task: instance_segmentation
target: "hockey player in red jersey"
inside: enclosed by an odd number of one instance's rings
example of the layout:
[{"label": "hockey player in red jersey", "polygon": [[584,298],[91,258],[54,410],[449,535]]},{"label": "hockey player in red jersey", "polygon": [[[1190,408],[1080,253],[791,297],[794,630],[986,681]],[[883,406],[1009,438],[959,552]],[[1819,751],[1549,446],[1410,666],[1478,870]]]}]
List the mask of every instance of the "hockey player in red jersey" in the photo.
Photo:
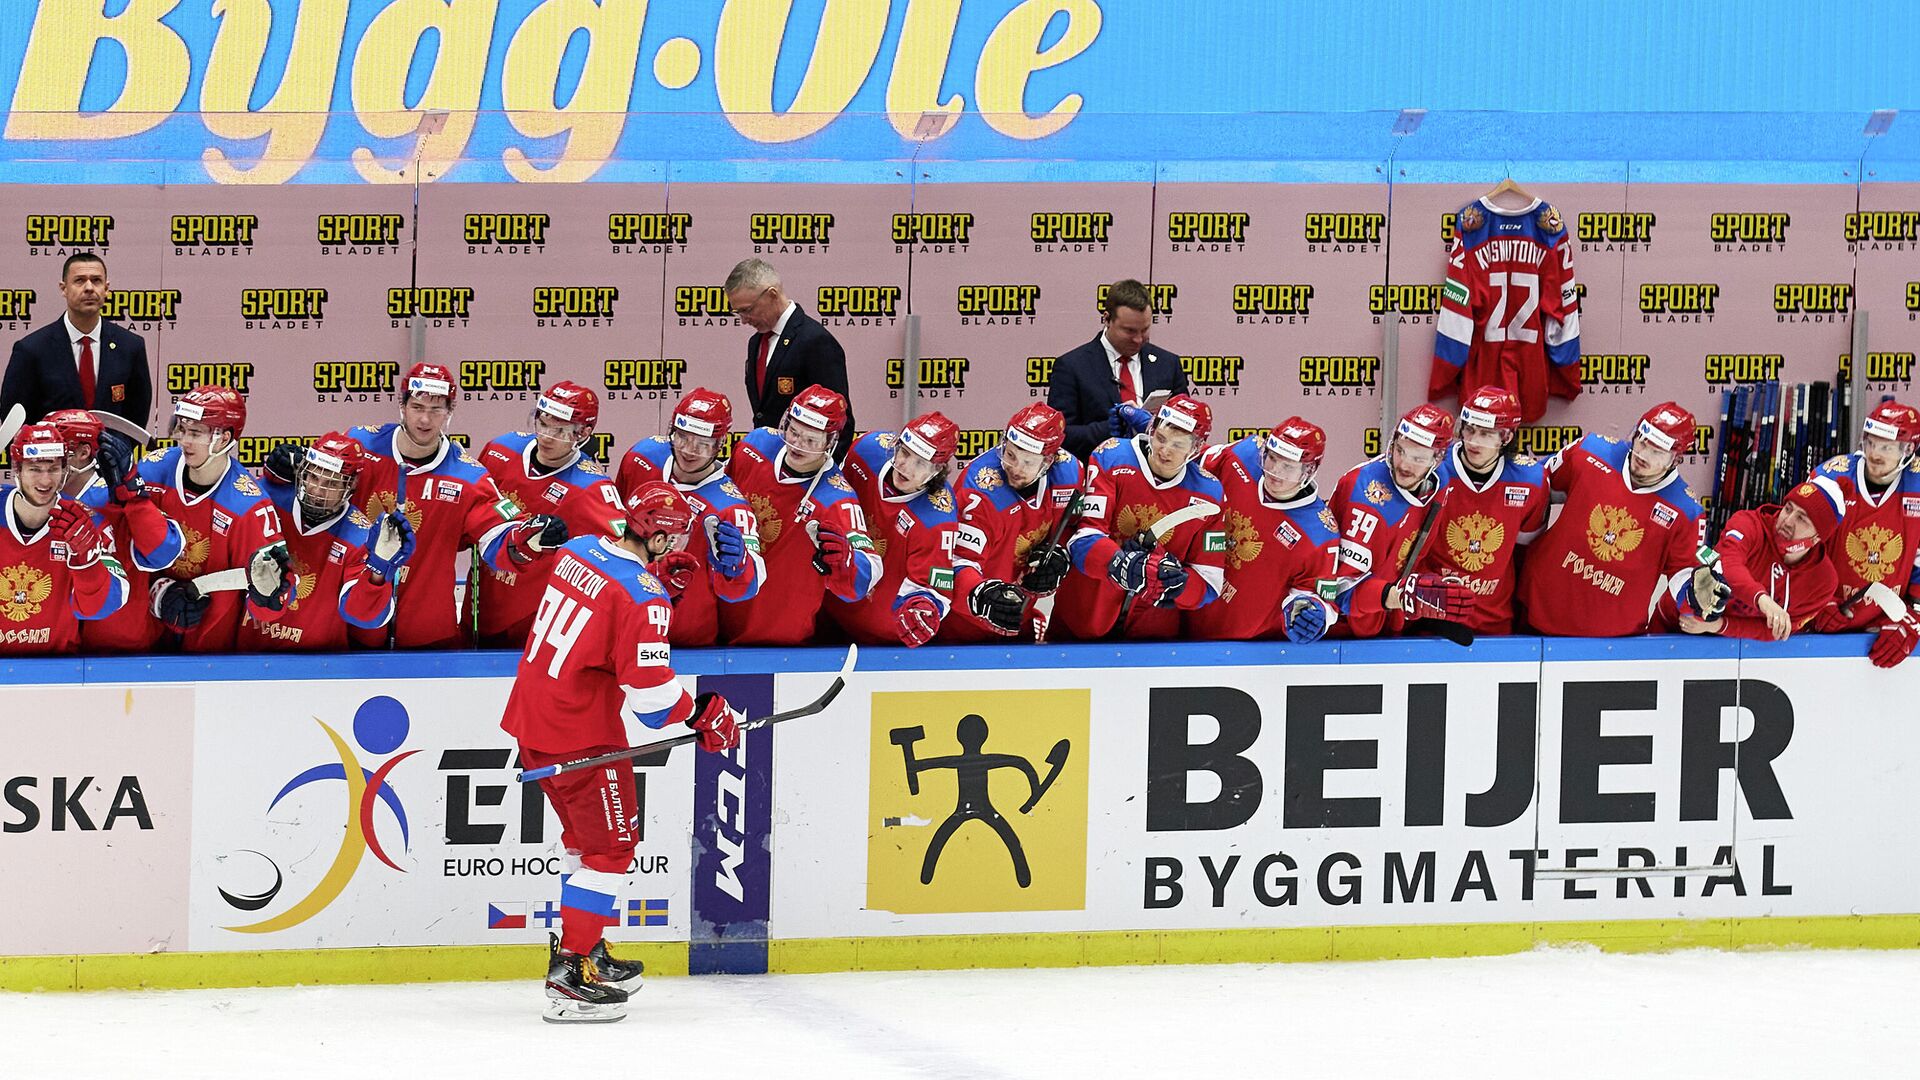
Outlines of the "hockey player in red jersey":
[{"label": "hockey player in red jersey", "polygon": [[865,599],[883,574],[882,560],[875,551],[859,500],[831,456],[844,431],[848,415],[845,399],[823,386],[811,386],[792,400],[779,429],[759,428],[747,434],[736,446],[727,471],[756,514],[767,582],[753,599],[720,606],[721,639],[741,645],[795,645],[810,642],[826,592],[848,602]]},{"label": "hockey player in red jersey", "polygon": [[[569,536],[613,535],[623,513],[618,493],[598,464],[583,455],[583,448],[592,437],[600,415],[598,397],[590,388],[563,380],[538,396],[528,432],[509,433],[490,442],[478,457],[502,495],[514,506],[516,518],[532,512],[564,520]],[[538,559],[526,565],[480,572],[477,620],[482,646],[519,648],[524,642],[542,591],[548,559]]]},{"label": "hockey player in red jersey", "polygon": [[1729,519],[1716,546],[1718,566],[1683,569],[1672,577],[1660,600],[1663,626],[1678,625],[1682,631],[1760,640],[1784,640],[1836,607],[1834,568],[1829,558],[1828,542],[1840,524],[1846,496],[1831,478],[1817,476],[1791,489],[1781,504],[1737,511]]},{"label": "hockey player in red jersey", "polygon": [[1453,417],[1429,403],[1405,413],[1397,425],[1386,454],[1352,468],[1337,483],[1330,507],[1342,533],[1334,574],[1323,585],[1356,637],[1368,637],[1403,630],[1409,620],[1426,619],[1463,623],[1471,614],[1473,594],[1464,581],[1418,569],[1425,551],[1415,548],[1427,522],[1444,505],[1446,490],[1440,479],[1440,467],[1453,433]]},{"label": "hockey player in red jersey", "polygon": [[1628,443],[1591,433],[1555,454],[1546,464],[1549,484],[1567,496],[1558,516],[1530,547],[1520,575],[1519,601],[1525,622],[1541,634],[1560,636],[1612,637],[1643,633],[1665,582],[1684,568],[1690,571],[1705,537],[1702,508],[1677,472],[1678,459],[1693,446],[1695,418],[1677,403],[1666,402],[1645,413]]},{"label": "hockey player in red jersey", "polygon": [[1328,575],[1337,556],[1339,537],[1332,514],[1312,483],[1324,455],[1326,436],[1320,427],[1296,416],[1233,443],[1209,447],[1201,462],[1222,484],[1225,502],[1223,528],[1226,538],[1224,585],[1218,600],[1185,615],[1187,636],[1210,640],[1245,640],[1283,638],[1299,643],[1317,641],[1338,621],[1337,609],[1317,594],[1318,581]]},{"label": "hockey player in red jersey", "polygon": [[1543,414],[1548,393],[1571,399],[1579,394],[1579,301],[1572,263],[1572,244],[1558,211],[1537,199],[1520,209],[1503,209],[1484,199],[1466,206],[1456,215],[1455,234],[1448,256],[1448,277],[1442,289],[1429,391],[1432,400],[1469,387],[1499,386],[1517,393],[1524,421],[1533,422]]},{"label": "hockey player in red jersey", "polygon": [[[1091,454],[1084,513],[1069,546],[1074,570],[1061,587],[1057,612],[1060,621],[1073,636],[1091,640],[1114,632],[1133,639],[1177,638],[1181,613],[1215,601],[1223,585],[1227,541],[1217,514],[1223,499],[1221,483],[1198,464],[1213,423],[1209,406],[1184,393],[1164,403],[1144,435],[1106,441]],[[1139,539],[1163,517],[1193,505],[1212,511],[1178,525],[1152,547]]]},{"label": "hockey player in red jersey", "polygon": [[375,631],[392,618],[393,582],[415,548],[411,526],[404,515],[391,511],[374,521],[350,503],[350,494],[367,461],[360,444],[344,433],[330,432],[319,437],[295,467],[296,480],[284,501],[274,499],[286,531],[287,550],[298,584],[281,619],[268,625],[244,616],[239,632],[239,646],[246,651],[297,650],[345,650],[348,645],[348,626]]},{"label": "hockey player in red jersey", "polygon": [[0,514],[7,520],[0,532],[0,657],[73,653],[80,642],[79,624],[109,615],[127,600],[127,583],[99,529],[92,510],[60,493],[66,478],[68,452],[65,438],[52,424],[35,423],[17,430],[8,448],[17,485],[0,488]]},{"label": "hockey player in red jersey", "polygon": [[1892,667],[1907,659],[1920,639],[1920,482],[1920,461],[1915,458],[1916,444],[1920,444],[1920,409],[1894,401],[1883,401],[1864,418],[1860,450],[1831,459],[1817,469],[1814,476],[1832,478],[1846,495],[1846,514],[1829,552],[1837,574],[1839,606],[1820,618],[1816,628],[1826,632],[1874,630],[1877,635],[1870,654],[1876,666]]},{"label": "hockey player in red jersey", "polygon": [[[670,625],[675,609],[650,566],[684,542],[694,520],[690,505],[670,484],[648,481],[629,498],[619,539],[596,536],[573,539],[556,554],[500,726],[518,741],[522,765],[534,768],[659,740],[658,728],[684,724],[696,731],[703,751],[725,751],[738,744],[740,715],[719,693],[690,694],[682,689],[671,665]],[[560,820],[568,870],[560,881],[561,933],[551,939],[546,1019],[557,1022],[618,1020],[642,976],[642,965],[610,956],[602,932],[616,921],[616,898],[634,860],[639,810],[631,758],[557,775],[539,781]]]},{"label": "hockey player in red jersey", "polygon": [[1045,610],[1072,566],[1065,544],[1052,539],[1061,528],[1072,526],[1061,517],[1081,513],[1073,504],[1083,476],[1082,464],[1062,449],[1066,427],[1062,413],[1042,403],[1033,403],[1012,415],[999,446],[978,456],[963,471],[955,489],[958,518],[954,556],[956,610],[940,626],[939,641],[982,642],[1017,636],[1045,638]]},{"label": "hockey player in red jersey", "polygon": [[[181,649],[190,652],[232,652],[243,614],[261,625],[276,622],[286,613],[288,599],[297,585],[278,512],[250,472],[233,458],[246,418],[245,400],[231,388],[201,385],[175,401],[172,434],[177,446],[149,454],[137,470],[141,487],[157,489],[160,511],[179,525],[184,541],[184,551],[151,585],[148,611],[180,636]],[[245,593],[224,592],[203,596],[191,580],[209,572],[246,567],[249,580]]]},{"label": "hockey player in red jersey", "polygon": [[39,422],[52,425],[60,432],[67,447],[67,477],[62,490],[64,497],[80,500],[83,492],[98,482],[97,461],[103,428],[99,420],[85,409],[69,408],[49,412]]},{"label": "hockey player in red jersey", "polygon": [[746,601],[756,596],[767,573],[760,549],[758,519],[742,492],[726,474],[720,455],[730,431],[732,416],[727,396],[702,387],[687,393],[674,407],[669,435],[645,437],[628,450],[620,463],[616,484],[622,498],[630,497],[646,481],[666,480],[690,502],[698,520],[685,549],[660,561],[654,569],[675,601],[671,643],[678,646],[708,646],[718,640],[719,604]]},{"label": "hockey player in red jersey", "polygon": [[1477,634],[1509,634],[1512,629],[1519,546],[1530,543],[1545,528],[1550,498],[1543,464],[1530,457],[1510,453],[1520,420],[1520,404],[1513,391],[1491,386],[1480,388],[1463,401],[1456,440],[1442,459],[1438,478],[1446,490],[1420,570],[1462,580],[1476,597],[1466,625]]},{"label": "hockey player in red jersey", "polygon": [[930,641],[950,609],[954,585],[955,505],[946,470],[957,448],[958,427],[937,410],[915,418],[897,433],[871,431],[854,442],[840,469],[858,496],[883,571],[865,598],[851,603],[831,596],[823,603],[827,615],[856,643],[918,645]]}]

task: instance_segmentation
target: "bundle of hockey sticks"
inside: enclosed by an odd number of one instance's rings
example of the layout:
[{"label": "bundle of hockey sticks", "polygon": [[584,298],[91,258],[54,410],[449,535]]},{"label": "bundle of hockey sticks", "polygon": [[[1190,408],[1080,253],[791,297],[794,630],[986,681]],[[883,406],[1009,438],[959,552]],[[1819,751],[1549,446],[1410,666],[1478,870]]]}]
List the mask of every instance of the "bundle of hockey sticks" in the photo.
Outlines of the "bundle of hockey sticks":
[{"label": "bundle of hockey sticks", "polygon": [[1776,382],[1748,384],[1723,393],[1717,454],[1708,515],[1708,538],[1715,541],[1734,511],[1779,502],[1786,493],[1830,457],[1846,452],[1852,419],[1843,381],[1788,384]]}]

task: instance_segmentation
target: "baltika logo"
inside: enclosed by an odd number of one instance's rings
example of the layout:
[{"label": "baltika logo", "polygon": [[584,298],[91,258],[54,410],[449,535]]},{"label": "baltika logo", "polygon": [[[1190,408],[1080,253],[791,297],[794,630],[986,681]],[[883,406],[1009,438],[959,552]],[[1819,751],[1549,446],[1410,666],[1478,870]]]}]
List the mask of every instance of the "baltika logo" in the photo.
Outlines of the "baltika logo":
[{"label": "baltika logo", "polygon": [[916,212],[893,214],[891,222],[891,237],[897,254],[941,254],[966,253],[975,216],[968,212]]},{"label": "baltika logo", "polygon": [[245,288],[240,293],[240,312],[245,330],[307,330],[320,328],[324,321],[328,289],[317,288]]},{"label": "baltika logo", "polygon": [[[1146,284],[1152,323],[1171,323],[1175,314],[1174,309],[1178,293],[1177,284]],[[1096,313],[1105,318],[1110,284],[1101,284],[1096,289]]]},{"label": "baltika logo", "polygon": [[1308,323],[1310,316],[1310,305],[1316,289],[1311,284],[1234,284],[1232,292],[1232,305],[1237,325],[1290,325]]},{"label": "baltika logo", "polygon": [[37,292],[32,289],[0,289],[0,322],[16,326],[30,325],[32,320],[32,309],[37,300]]},{"label": "baltika logo", "polygon": [[1714,322],[1716,301],[1722,287],[1716,283],[1648,283],[1641,284],[1637,303],[1644,323],[1710,323]]},{"label": "baltika logo", "polygon": [[878,286],[823,285],[818,287],[816,298],[816,313],[823,326],[893,326],[897,320],[897,311],[902,295],[901,287],[892,285]]},{"label": "baltika logo", "polygon": [[1378,253],[1382,246],[1382,235],[1386,222],[1386,214],[1377,212],[1309,212],[1304,215],[1303,234],[1309,253]]},{"label": "baltika logo", "polygon": [[1308,396],[1349,397],[1373,394],[1380,366],[1380,358],[1373,356],[1300,356],[1298,374],[1303,393]]},{"label": "baltika logo", "polygon": [[633,254],[686,253],[693,216],[687,213],[649,212],[616,212],[609,215],[608,240],[613,254]]},{"label": "baltika logo", "polygon": [[1170,212],[1167,221],[1167,237],[1172,252],[1237,252],[1245,250],[1250,214],[1243,212]]},{"label": "baltika logo", "polygon": [[1652,247],[1656,215],[1650,212],[1580,212],[1576,219],[1575,240],[1581,252],[1639,252],[1648,250]]},{"label": "baltika logo", "polygon": [[250,393],[250,385],[256,366],[250,362],[183,362],[166,364],[164,375],[166,392],[176,397],[186,394],[198,386],[205,385],[228,387],[244,395]]},{"label": "baltika logo", "polygon": [[1710,386],[1724,386],[1744,382],[1765,382],[1778,380],[1784,361],[1784,354],[1706,354],[1703,363],[1704,381]]},{"label": "baltika logo", "polygon": [[1834,323],[1851,310],[1853,285],[1849,283],[1783,283],[1774,285],[1773,304],[1777,323]]},{"label": "baltika logo", "polygon": [[409,326],[412,318],[418,316],[426,320],[428,325],[438,327],[467,326],[476,293],[472,287],[458,286],[423,286],[419,287],[390,287],[387,294],[387,312],[392,329]]},{"label": "baltika logo", "polygon": [[397,253],[405,218],[402,214],[336,214],[317,214],[316,238],[323,256],[342,255],[380,255]]},{"label": "baltika logo", "polygon": [[[342,781],[345,791],[342,820],[344,834],[330,866],[307,894],[273,915],[257,922],[223,928],[236,933],[270,933],[299,925],[325,910],[349,886],[368,851],[394,872],[407,872],[388,855],[376,830],[376,810],[384,803],[398,827],[403,849],[410,843],[405,806],[387,778],[399,764],[420,751],[410,750],[397,754],[370,771],[362,763],[354,747],[329,725],[314,718],[331,743],[338,760],[318,764],[287,780],[269,802],[264,812],[269,815],[283,800],[305,787],[329,781]],[[405,707],[392,697],[378,696],[364,701],[355,713],[351,731],[360,749],[376,758],[394,752],[406,739],[411,723]],[[286,882],[280,863],[264,852],[248,849],[246,853],[259,856],[272,871],[272,883],[256,892],[231,891],[222,885],[217,892],[230,907],[242,912],[258,912],[273,907]],[[312,846],[301,845],[300,855]]]},{"label": "baltika logo", "polygon": [[1714,253],[1770,253],[1784,250],[1791,221],[1789,214],[1782,212],[1711,213],[1709,224],[1709,236]]},{"label": "baltika logo", "polygon": [[547,231],[551,224],[551,215],[543,212],[522,213],[468,213],[463,218],[463,238],[469,254],[498,255],[502,254],[531,255],[543,253],[547,240]]},{"label": "baltika logo", "polygon": [[1030,398],[1041,398],[1047,393],[1050,383],[1051,373],[1057,358],[1053,356],[1030,356],[1026,359],[1025,370],[1025,379]]},{"label": "baltika logo", "polygon": [[25,236],[29,256],[50,256],[63,258],[77,251],[104,251],[110,249],[115,220],[111,215],[36,215],[25,216]]},{"label": "baltika logo", "polygon": [[1920,211],[1859,211],[1846,214],[1844,226],[1844,236],[1850,251],[1909,251],[1915,249],[1917,236],[1920,232]]},{"label": "baltika logo", "polygon": [[1180,357],[1180,363],[1189,380],[1191,396],[1199,397],[1237,396],[1245,361],[1243,356],[1206,356],[1194,355]]},{"label": "baltika logo", "polygon": [[745,326],[733,312],[725,288],[717,285],[681,285],[674,288],[674,311],[680,326],[709,327],[734,327]]},{"label": "baltika logo", "polygon": [[1583,391],[1598,394],[1643,394],[1646,390],[1646,379],[1650,364],[1649,354],[1583,354],[1580,360],[1580,375]]},{"label": "baltika logo", "polygon": [[529,400],[528,395],[539,392],[544,376],[545,360],[462,360],[459,365],[459,384],[464,399],[486,401],[516,401]]},{"label": "baltika logo", "polygon": [[639,400],[677,400],[682,392],[687,361],[683,359],[634,358],[630,359],[610,359],[603,362],[603,387],[608,401]]},{"label": "baltika logo", "polygon": [[[1882,391],[1906,390],[1911,386],[1916,353],[1912,352],[1868,351],[1866,357],[1865,380],[1871,390]],[[1846,382],[1852,378],[1851,352],[1839,354],[1839,381]]]},{"label": "baltika logo", "polygon": [[367,402],[382,400],[395,391],[399,366],[398,361],[348,361],[330,360],[316,362],[312,365],[313,387],[320,403],[339,402]]},{"label": "baltika logo", "polygon": [[532,294],[532,311],[535,327],[548,328],[596,327],[614,324],[615,306],[619,298],[618,286],[547,286],[535,287]]},{"label": "baltika logo", "polygon": [[867,908],[898,913],[1081,910],[1085,908],[1090,693],[1080,690],[875,692],[872,696],[869,807],[872,823],[867,850]]},{"label": "baltika logo", "polygon": [[961,325],[1030,325],[1036,315],[1042,288],[1036,284],[1004,284],[1000,285],[961,285],[957,287],[956,309]]},{"label": "baltika logo", "polygon": [[751,215],[748,229],[750,242],[755,254],[824,254],[831,242],[831,232],[836,221],[832,213],[756,213]]},{"label": "baltika logo", "polygon": [[1030,219],[1030,238],[1037,253],[1107,252],[1113,219],[1112,212],[1041,212],[1032,212]]},{"label": "baltika logo", "polygon": [[126,328],[138,330],[170,329],[176,324],[182,300],[182,291],[177,289],[133,290],[113,289],[102,301],[101,317],[121,323]]},{"label": "baltika logo", "polygon": [[202,215],[175,215],[171,217],[170,241],[176,256],[252,255],[259,220],[256,214],[206,214]]},{"label": "baltika logo", "polygon": [[[917,399],[959,399],[965,396],[967,375],[971,362],[968,357],[921,357],[918,363]],[[905,361],[901,358],[890,358],[886,361],[885,377],[890,399],[900,399],[906,391],[905,378]]]}]

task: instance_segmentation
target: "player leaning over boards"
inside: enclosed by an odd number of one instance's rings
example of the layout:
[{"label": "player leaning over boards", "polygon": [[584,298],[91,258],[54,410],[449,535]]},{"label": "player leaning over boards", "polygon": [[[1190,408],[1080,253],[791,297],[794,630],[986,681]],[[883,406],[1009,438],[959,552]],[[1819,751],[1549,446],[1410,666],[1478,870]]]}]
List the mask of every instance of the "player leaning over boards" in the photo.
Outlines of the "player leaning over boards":
[{"label": "player leaning over boards", "polygon": [[1763,640],[1783,640],[1835,608],[1835,574],[1827,542],[1839,526],[1846,496],[1832,479],[1817,476],[1791,490],[1781,504],[1737,511],[1730,517],[1715,548],[1717,563],[1679,571],[1661,598],[1662,625],[1677,624],[1684,632]]},{"label": "player leaning over boards", "polygon": [[[518,740],[522,763],[531,769],[658,740],[652,729],[684,723],[698,733],[702,750],[725,751],[738,744],[740,715],[718,694],[691,695],[681,688],[670,664],[671,600],[650,568],[671,552],[683,549],[695,515],[685,498],[669,484],[650,480],[628,498],[620,538],[582,537],[561,547],[549,574],[500,726]],[[629,994],[639,986],[643,966],[611,956],[602,935],[615,921],[616,896],[633,862],[638,833],[636,792],[631,758],[560,774],[539,781],[560,820],[568,870],[561,884],[561,934],[550,938],[546,1020],[556,1022],[621,1020]]]},{"label": "player leaning over boards", "polygon": [[1907,658],[1920,640],[1920,623],[1915,609],[1920,606],[1920,463],[1915,457],[1916,443],[1920,443],[1920,409],[1894,401],[1883,401],[1863,420],[1861,450],[1825,462],[1814,474],[1832,479],[1846,495],[1846,513],[1829,551],[1838,577],[1837,607],[1815,621],[1815,629],[1830,632],[1872,629],[1878,632],[1870,653],[1874,665],[1893,668]]}]

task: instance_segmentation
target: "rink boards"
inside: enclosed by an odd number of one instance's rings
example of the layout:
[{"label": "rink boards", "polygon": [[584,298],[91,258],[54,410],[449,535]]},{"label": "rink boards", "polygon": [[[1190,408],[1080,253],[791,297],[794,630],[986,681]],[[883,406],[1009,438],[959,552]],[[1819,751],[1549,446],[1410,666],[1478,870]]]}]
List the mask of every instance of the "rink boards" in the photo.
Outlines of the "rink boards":
[{"label": "rink boards", "polygon": [[[1920,945],[1920,874],[1905,854],[1920,814],[1911,797],[1920,668],[1873,669],[1861,635],[1761,645],[1670,637],[1620,642],[1488,638],[1467,651],[1443,642],[866,650],[846,690],[827,713],[756,733],[728,756],[673,752],[638,768],[639,856],[610,933],[658,974],[1496,954],[1573,940],[1620,948]],[[3,665],[8,756],[0,791],[0,988],[231,985],[526,977],[558,918],[559,825],[536,792],[514,782],[514,747],[496,724],[511,683],[513,653],[31,661]],[[690,689],[720,690],[753,715],[811,700],[839,666],[839,649],[683,651],[674,658]]]}]

